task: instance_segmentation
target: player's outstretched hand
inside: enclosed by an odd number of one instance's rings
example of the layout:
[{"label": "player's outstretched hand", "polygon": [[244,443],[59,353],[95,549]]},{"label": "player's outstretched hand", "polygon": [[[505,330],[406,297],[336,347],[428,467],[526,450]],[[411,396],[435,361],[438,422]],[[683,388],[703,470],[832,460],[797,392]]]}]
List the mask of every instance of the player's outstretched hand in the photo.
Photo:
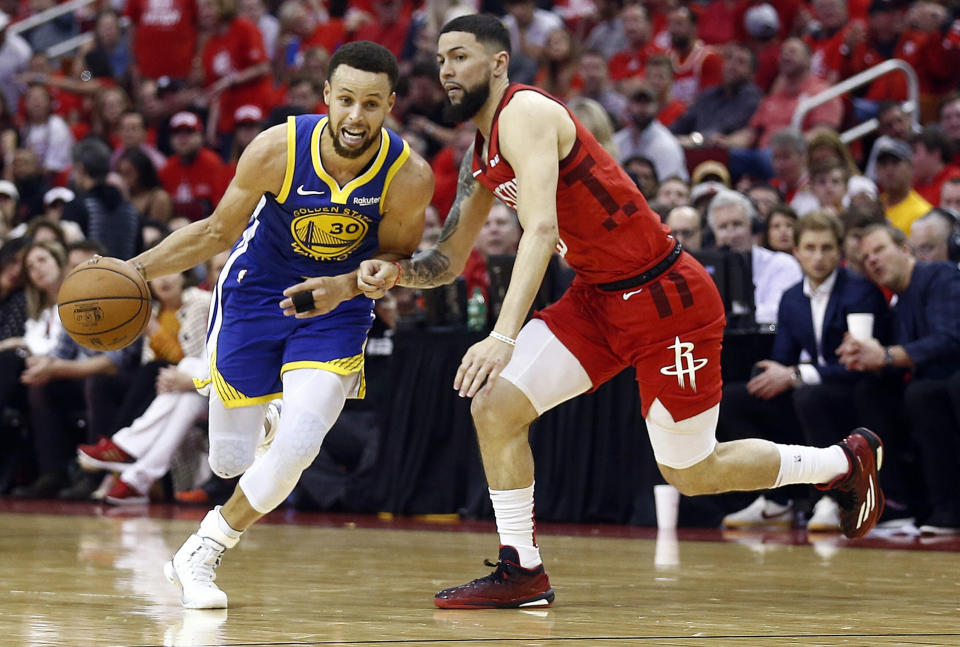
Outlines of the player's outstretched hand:
[{"label": "player's outstretched hand", "polygon": [[380,299],[390,287],[394,287],[398,280],[399,267],[394,263],[380,259],[371,259],[361,262],[357,278],[357,286],[369,299]]},{"label": "player's outstretched hand", "polygon": [[328,277],[313,277],[286,289],[283,293],[285,297],[279,304],[285,316],[294,316],[299,319],[309,318],[325,314],[336,308],[339,304],[355,295],[352,276],[347,275]]},{"label": "player's outstretched hand", "polygon": [[487,383],[492,384],[509,361],[512,354],[513,347],[491,337],[489,337],[470,347],[464,356],[457,371],[454,382],[454,389],[458,390],[460,397],[472,397]]}]

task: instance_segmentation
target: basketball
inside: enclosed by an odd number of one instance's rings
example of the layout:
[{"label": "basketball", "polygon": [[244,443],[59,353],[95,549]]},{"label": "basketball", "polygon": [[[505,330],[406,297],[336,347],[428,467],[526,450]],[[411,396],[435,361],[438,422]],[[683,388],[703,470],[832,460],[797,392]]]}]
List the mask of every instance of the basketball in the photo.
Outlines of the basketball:
[{"label": "basketball", "polygon": [[71,338],[83,347],[97,351],[108,351],[122,348],[133,342],[144,330],[151,317],[152,299],[147,283],[135,269],[120,259],[107,257],[97,257],[78,266],[65,278],[58,294],[58,309],[62,325]]}]

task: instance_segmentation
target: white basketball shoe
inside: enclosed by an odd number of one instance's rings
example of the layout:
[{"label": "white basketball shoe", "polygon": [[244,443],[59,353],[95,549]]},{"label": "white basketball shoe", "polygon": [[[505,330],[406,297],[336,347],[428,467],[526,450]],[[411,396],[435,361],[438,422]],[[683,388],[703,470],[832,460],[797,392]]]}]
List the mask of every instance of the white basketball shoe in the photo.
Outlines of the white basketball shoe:
[{"label": "white basketball shoe", "polygon": [[184,607],[190,609],[215,609],[227,607],[227,595],[213,582],[216,578],[215,569],[219,566],[224,551],[236,545],[240,538],[242,532],[231,529],[221,515],[219,505],[204,517],[197,532],[191,535],[170,561],[164,567],[164,573],[168,579],[179,587],[182,593],[181,600]]},{"label": "white basketball shoe", "polygon": [[164,575],[180,588],[183,607],[189,609],[216,609],[227,608],[227,595],[213,582],[216,578],[215,569],[219,566],[225,547],[213,539],[192,534],[174,556],[172,560],[164,565]]},{"label": "white basketball shoe", "polygon": [[841,530],[840,513],[840,508],[837,502],[829,496],[823,496],[818,500],[814,506],[812,515],[807,525],[808,532],[838,532]]},{"label": "white basketball shoe", "polygon": [[722,521],[722,526],[730,528],[790,527],[793,520],[793,506],[791,501],[784,505],[766,499],[762,494],[748,506],[742,510],[726,515]]}]

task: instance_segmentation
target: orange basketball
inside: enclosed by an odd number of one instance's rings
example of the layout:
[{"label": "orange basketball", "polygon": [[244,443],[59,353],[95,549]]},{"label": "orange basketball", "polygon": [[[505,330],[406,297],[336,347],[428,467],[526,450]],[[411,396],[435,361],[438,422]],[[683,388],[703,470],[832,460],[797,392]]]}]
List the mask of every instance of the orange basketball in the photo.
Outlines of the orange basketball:
[{"label": "orange basketball", "polygon": [[107,257],[99,257],[78,266],[65,278],[58,295],[58,308],[62,325],[69,335],[80,345],[95,351],[106,351],[120,349],[130,344],[142,333],[150,319],[152,307],[151,294],[145,280],[135,269],[120,259]]}]

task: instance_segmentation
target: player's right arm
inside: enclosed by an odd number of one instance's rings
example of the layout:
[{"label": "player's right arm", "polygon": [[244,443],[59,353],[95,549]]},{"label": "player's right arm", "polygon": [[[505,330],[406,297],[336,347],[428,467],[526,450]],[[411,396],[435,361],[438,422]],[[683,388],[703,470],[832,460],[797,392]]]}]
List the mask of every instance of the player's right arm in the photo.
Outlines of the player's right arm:
[{"label": "player's right arm", "polygon": [[460,167],[456,197],[446,219],[438,241],[433,247],[417,253],[411,258],[394,262],[371,258],[361,264],[358,284],[362,292],[375,299],[381,291],[397,285],[414,288],[431,288],[451,282],[462,273],[471,250],[492,206],[494,195],[474,178],[472,170],[473,145],[464,154]]},{"label": "player's right arm", "polygon": [[254,210],[264,193],[279,194],[286,170],[287,124],[281,124],[265,131],[254,139],[241,156],[236,173],[214,211],[209,217],[195,222],[174,232],[160,243],[129,261],[147,280],[184,271],[231,247],[245,229]]}]

